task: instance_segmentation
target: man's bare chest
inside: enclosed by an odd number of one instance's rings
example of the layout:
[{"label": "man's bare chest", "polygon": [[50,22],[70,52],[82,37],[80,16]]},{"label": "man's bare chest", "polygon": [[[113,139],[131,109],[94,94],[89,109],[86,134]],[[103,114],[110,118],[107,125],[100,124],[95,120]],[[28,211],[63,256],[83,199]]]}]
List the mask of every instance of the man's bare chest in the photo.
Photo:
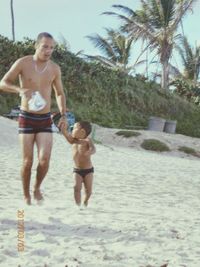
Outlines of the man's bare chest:
[{"label": "man's bare chest", "polygon": [[41,73],[36,73],[34,69],[30,67],[30,68],[23,70],[22,74],[20,75],[20,79],[22,83],[23,84],[27,86],[32,88],[37,87],[37,88],[44,87],[46,88],[47,87],[51,86],[53,82],[55,77],[53,73],[50,71],[46,71],[45,73],[39,74]]}]

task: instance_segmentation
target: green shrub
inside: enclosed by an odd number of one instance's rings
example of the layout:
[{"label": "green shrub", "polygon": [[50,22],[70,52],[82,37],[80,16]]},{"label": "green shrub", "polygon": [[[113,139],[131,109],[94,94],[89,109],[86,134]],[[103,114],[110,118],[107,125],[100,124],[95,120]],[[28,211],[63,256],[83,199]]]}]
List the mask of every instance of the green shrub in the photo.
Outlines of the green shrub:
[{"label": "green shrub", "polygon": [[[195,137],[200,137],[200,108],[182,99],[172,92],[163,91],[158,84],[153,81],[148,81],[137,75],[134,77],[130,75],[125,75],[117,71],[105,68],[99,64],[89,62],[73,54],[63,45],[57,45],[53,54],[53,60],[60,65],[62,73],[62,79],[67,101],[67,107],[73,112],[78,120],[87,120],[105,127],[138,130],[136,129],[147,128],[149,116],[156,116],[171,120],[177,120],[177,133]],[[27,38],[20,42],[14,42],[0,35],[0,52],[1,56],[0,63],[0,80],[17,58],[34,53],[33,41]],[[19,105],[20,99],[18,94],[9,94],[0,92],[0,114],[7,113],[14,106]],[[52,111],[59,111],[55,99],[52,94]]]},{"label": "green shrub", "polygon": [[196,155],[196,153],[197,153],[195,149],[194,149],[190,147],[182,146],[178,148],[178,150],[187,154]]},{"label": "green shrub", "polygon": [[120,136],[127,137],[125,138],[134,137],[132,136],[136,137],[140,135],[141,135],[141,133],[133,131],[128,131],[122,130],[115,133],[115,134]]},{"label": "green shrub", "polygon": [[141,147],[147,150],[159,151],[160,152],[166,151],[170,151],[169,147],[164,143],[158,140],[154,139],[146,139],[146,141],[145,139],[141,145]]}]

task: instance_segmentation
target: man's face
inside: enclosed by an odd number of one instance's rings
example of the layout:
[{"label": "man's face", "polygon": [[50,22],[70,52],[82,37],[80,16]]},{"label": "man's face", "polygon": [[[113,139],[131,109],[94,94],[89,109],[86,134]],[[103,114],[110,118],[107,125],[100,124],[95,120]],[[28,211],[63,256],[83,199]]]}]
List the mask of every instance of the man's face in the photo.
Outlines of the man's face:
[{"label": "man's face", "polygon": [[54,39],[45,37],[44,37],[39,41],[40,42],[36,44],[36,53],[39,59],[43,61],[45,61],[49,60],[53,52],[55,46],[55,42]]}]

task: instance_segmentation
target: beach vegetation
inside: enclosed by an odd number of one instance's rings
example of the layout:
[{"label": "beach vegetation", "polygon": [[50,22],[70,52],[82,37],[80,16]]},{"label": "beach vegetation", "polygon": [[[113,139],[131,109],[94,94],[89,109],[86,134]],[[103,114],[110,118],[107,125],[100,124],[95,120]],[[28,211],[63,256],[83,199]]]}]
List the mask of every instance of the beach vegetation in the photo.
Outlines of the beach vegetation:
[{"label": "beach vegetation", "polygon": [[175,68],[176,71],[178,76],[182,77],[191,81],[193,81],[194,85],[198,83],[198,80],[200,72],[200,45],[197,45],[197,44],[193,47],[189,42],[188,38],[185,36],[184,36],[179,40],[181,41],[179,46],[177,46],[177,49],[181,57],[181,59],[183,67],[183,71],[181,73],[178,68]]},{"label": "beach vegetation", "polygon": [[126,130],[122,130],[115,133],[115,134],[119,136],[122,136],[127,138],[132,137],[136,137],[142,134],[140,132],[132,131],[128,130],[130,131]]},{"label": "beach vegetation", "polygon": [[196,153],[196,150],[190,147],[184,146],[182,146],[178,148],[178,150],[187,154],[196,155],[197,151]]},{"label": "beach vegetation", "polygon": [[130,61],[131,54],[132,48],[132,46],[134,39],[131,35],[131,37],[126,34],[123,33],[118,30],[116,30],[109,28],[110,29],[105,29],[107,34],[108,35],[104,37],[99,35],[99,34],[88,36],[87,37],[92,43],[95,47],[99,49],[102,54],[94,56],[88,55],[86,55],[86,58],[94,62],[98,62],[105,66],[114,70],[117,70],[123,73],[129,74],[133,72],[137,66],[141,65],[141,64],[145,63],[145,60],[143,60],[139,61],[138,55],[136,58],[134,64],[129,65]]},{"label": "beach vegetation", "polygon": [[[67,105],[71,112],[75,114],[76,120],[88,120],[92,123],[111,128],[126,129],[147,129],[149,116],[154,116],[177,121],[177,125],[176,132],[182,134],[195,137],[200,137],[200,113],[199,107],[174,93],[171,91],[162,90],[159,84],[152,80],[148,80],[142,75],[138,74],[134,76],[123,73],[118,70],[113,70],[104,66],[96,62],[89,62],[70,52],[66,46],[62,44],[58,44],[55,49],[52,59],[61,66],[62,75],[62,79],[67,100]],[[34,53],[34,41],[27,38],[19,42],[14,42],[5,37],[0,36],[0,50],[1,56],[0,63],[0,80],[15,61],[20,57]],[[0,114],[9,113],[12,108],[20,104],[20,98],[18,94],[13,94],[0,92]],[[57,105],[53,96],[52,99],[52,112],[58,112]]]},{"label": "beach vegetation", "polygon": [[141,147],[147,150],[157,151],[162,152],[166,151],[170,151],[169,147],[164,143],[158,140],[154,139],[146,139],[142,142]]},{"label": "beach vegetation", "polygon": [[141,1],[141,8],[137,10],[133,10],[127,6],[119,5],[112,5],[113,9],[117,12],[105,12],[102,14],[111,15],[117,17],[122,23],[120,28],[122,32],[127,33],[128,35],[133,37],[137,40],[141,40],[145,44],[145,50],[150,49],[150,52],[156,53],[158,56],[158,60],[162,68],[161,79],[161,87],[165,90],[169,88],[169,70],[170,60],[178,38],[180,35],[178,31],[182,24],[182,20],[186,14],[190,11],[192,7],[196,0],[184,0],[180,1],[170,0],[150,0],[152,1],[143,0]]},{"label": "beach vegetation", "polygon": [[199,45],[195,45],[194,47],[190,44],[188,39],[186,37],[182,37],[181,39],[181,43],[177,48],[178,51],[181,57],[182,64],[183,66],[183,70],[182,72],[177,68],[173,66],[171,67],[171,71],[174,77],[170,83],[170,85],[173,85],[175,89],[174,90],[177,94],[191,102],[193,102],[197,105],[200,105],[200,83],[198,82],[200,71],[200,47]]}]

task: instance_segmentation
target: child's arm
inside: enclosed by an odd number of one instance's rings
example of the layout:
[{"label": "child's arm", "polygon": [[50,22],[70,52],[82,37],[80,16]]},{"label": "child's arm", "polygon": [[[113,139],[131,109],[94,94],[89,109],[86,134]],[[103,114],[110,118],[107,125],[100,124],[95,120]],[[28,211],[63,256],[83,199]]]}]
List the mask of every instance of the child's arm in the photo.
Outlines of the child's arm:
[{"label": "child's arm", "polygon": [[89,147],[87,151],[86,152],[86,153],[91,155],[96,153],[96,149],[94,145],[94,144],[90,138],[87,138],[87,142]]},{"label": "child's arm", "polygon": [[71,134],[68,132],[66,127],[68,126],[62,126],[61,129],[61,131],[63,135],[70,144],[88,144],[88,142],[84,139],[79,139],[73,138]]},{"label": "child's arm", "polygon": [[76,140],[78,139],[73,138],[71,134],[69,133],[68,132],[66,127],[68,126],[65,127],[63,124],[61,127],[61,131],[63,135],[70,144],[72,144],[76,143]]},{"label": "child's arm", "polygon": [[95,147],[93,143],[90,138],[84,139],[79,139],[73,138],[71,134],[69,132],[68,134],[67,128],[67,124],[66,127],[63,125],[61,127],[61,131],[64,136],[69,143],[72,144],[77,144],[88,145],[88,149],[85,153],[90,155],[95,153],[96,151]]}]

